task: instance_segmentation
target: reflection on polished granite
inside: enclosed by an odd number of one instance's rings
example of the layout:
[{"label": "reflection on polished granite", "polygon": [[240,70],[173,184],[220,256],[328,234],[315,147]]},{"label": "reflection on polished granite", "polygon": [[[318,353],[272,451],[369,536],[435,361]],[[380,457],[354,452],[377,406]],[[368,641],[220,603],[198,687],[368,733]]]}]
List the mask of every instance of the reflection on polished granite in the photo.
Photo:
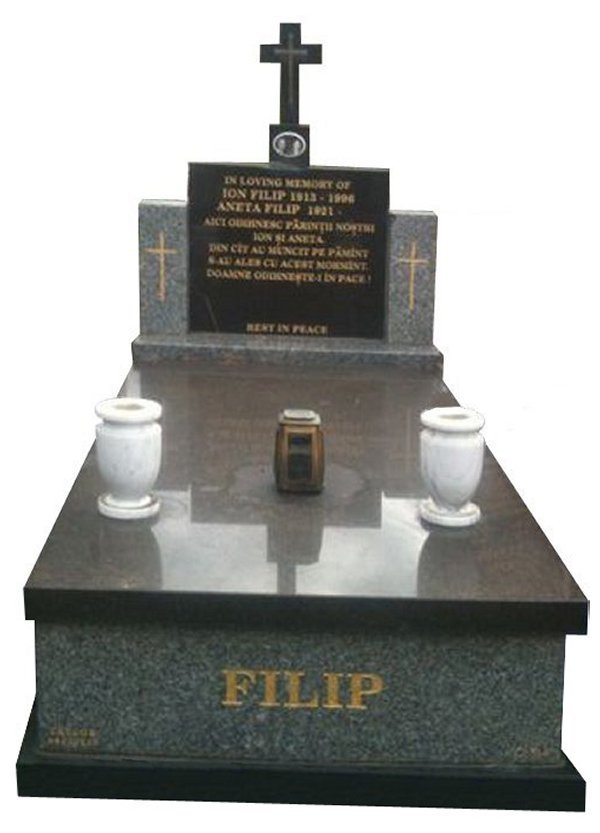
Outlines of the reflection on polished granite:
[{"label": "reflection on polished granite", "polygon": [[[157,487],[163,508],[155,521],[118,522],[99,516],[94,501],[101,488],[92,448],[25,589],[28,618],[55,618],[95,609],[116,616],[152,603],[153,616],[213,615],[212,601],[233,616],[250,616],[286,604],[289,615],[344,615],[363,610],[365,617],[412,615],[430,620],[451,615],[519,623],[520,617],[563,632],[585,632],[587,601],[489,451],[477,500],[484,516],[480,525],[464,530],[438,530],[421,522],[417,509],[424,492],[418,469],[419,414],[426,408],[455,402],[442,380],[436,374],[387,366],[311,368],[232,365],[198,362],[133,366],[121,392],[156,399],[163,404],[163,463]],[[321,414],[325,435],[326,471],[324,491],[318,495],[282,495],[275,490],[272,466],[277,413],[285,407],[312,408]]]}]

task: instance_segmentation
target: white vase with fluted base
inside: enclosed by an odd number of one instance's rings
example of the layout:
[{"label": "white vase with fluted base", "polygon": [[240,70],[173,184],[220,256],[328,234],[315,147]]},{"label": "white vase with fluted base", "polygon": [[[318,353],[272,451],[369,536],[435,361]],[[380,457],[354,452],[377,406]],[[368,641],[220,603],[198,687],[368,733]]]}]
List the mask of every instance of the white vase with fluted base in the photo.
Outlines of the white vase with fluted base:
[{"label": "white vase with fluted base", "polygon": [[98,497],[97,505],[100,513],[107,517],[126,520],[148,518],[157,514],[160,506],[159,500],[151,491],[157,479],[161,463],[162,433],[158,420],[162,413],[162,406],[157,402],[146,399],[122,397],[103,401],[96,406],[96,415],[102,420],[96,427],[96,451],[98,467],[106,488],[105,492]]},{"label": "white vase with fluted base", "polygon": [[484,424],[484,417],[476,411],[458,406],[433,408],[423,412],[421,416],[422,429],[420,438],[421,454],[421,473],[429,495],[420,505],[420,516],[429,523],[449,527],[465,527],[477,523],[481,515],[480,508],[470,500],[479,485],[482,472],[485,442],[480,432]]}]

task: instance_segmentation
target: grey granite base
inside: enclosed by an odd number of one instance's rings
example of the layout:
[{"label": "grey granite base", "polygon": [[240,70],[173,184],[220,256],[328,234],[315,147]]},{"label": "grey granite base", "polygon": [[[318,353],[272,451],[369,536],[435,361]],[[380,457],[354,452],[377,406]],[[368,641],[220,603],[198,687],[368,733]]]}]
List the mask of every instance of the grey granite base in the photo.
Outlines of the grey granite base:
[{"label": "grey granite base", "polygon": [[[249,630],[176,625],[58,624],[36,622],[37,681],[40,749],[52,752],[215,758],[224,761],[274,761],[473,764],[484,765],[559,765],[564,636],[451,633],[400,626],[394,634],[361,635],[359,631],[328,632]],[[350,674],[380,675],[382,690],[352,703]],[[334,708],[323,689],[323,673],[339,674]],[[296,707],[288,687],[291,670],[305,673]],[[252,672],[235,678],[241,687],[227,693],[225,671]],[[270,693],[264,688],[267,670],[278,671]],[[374,677],[364,677],[364,688],[373,688]]]},{"label": "grey granite base", "polygon": [[431,370],[441,373],[443,362],[442,353],[432,345],[391,345],[381,341],[364,339],[334,339],[232,334],[192,333],[185,335],[141,335],[131,344],[134,362],[157,362],[183,359],[208,358],[230,363],[281,364],[309,366],[316,365],[354,365],[387,364]]}]

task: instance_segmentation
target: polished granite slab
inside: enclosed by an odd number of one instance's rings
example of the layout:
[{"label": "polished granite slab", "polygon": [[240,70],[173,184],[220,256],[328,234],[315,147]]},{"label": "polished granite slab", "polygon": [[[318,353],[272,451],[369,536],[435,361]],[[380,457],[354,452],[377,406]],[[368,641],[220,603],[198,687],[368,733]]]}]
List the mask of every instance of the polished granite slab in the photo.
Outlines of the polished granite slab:
[{"label": "polished granite slab", "polygon": [[[302,620],[303,628],[351,622],[365,629],[421,622],[433,628],[451,623],[458,627],[540,628],[546,632],[585,633],[587,620],[587,600],[488,450],[477,500],[483,512],[483,522],[468,530],[439,530],[424,524],[418,516],[418,502],[424,495],[418,468],[419,413],[425,408],[455,402],[438,373],[390,366],[288,366],[239,363],[230,359],[133,365],[121,392],[156,399],[163,404],[163,464],[157,487],[163,506],[157,521],[117,522],[99,516],[94,502],[101,488],[92,448],[25,587],[26,617],[47,621],[84,617],[281,625]],[[321,495],[282,495],[275,491],[272,464],[277,415],[285,407],[309,407],[321,413],[325,434],[326,469],[325,488]]]}]

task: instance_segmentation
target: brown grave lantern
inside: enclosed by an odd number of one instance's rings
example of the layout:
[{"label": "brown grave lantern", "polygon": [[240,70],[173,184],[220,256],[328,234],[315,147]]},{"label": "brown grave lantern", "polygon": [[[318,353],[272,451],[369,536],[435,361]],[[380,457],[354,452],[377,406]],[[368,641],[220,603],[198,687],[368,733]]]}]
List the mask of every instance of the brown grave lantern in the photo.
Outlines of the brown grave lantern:
[{"label": "brown grave lantern", "polygon": [[324,444],[320,416],[314,411],[306,409],[287,409],[279,414],[275,446],[274,468],[277,487],[280,491],[291,492],[319,492],[323,489],[324,469]]}]

